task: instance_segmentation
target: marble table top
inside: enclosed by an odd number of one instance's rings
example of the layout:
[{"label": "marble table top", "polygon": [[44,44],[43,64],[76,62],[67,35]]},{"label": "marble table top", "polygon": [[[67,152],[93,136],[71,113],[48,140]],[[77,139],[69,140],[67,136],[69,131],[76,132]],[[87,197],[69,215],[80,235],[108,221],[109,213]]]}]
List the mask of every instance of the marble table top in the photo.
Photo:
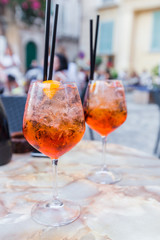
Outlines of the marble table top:
[{"label": "marble table top", "polygon": [[123,179],[115,185],[101,185],[89,181],[85,177],[95,168],[100,167],[101,163],[101,142],[81,141],[75,148],[61,158],[59,162],[59,186],[60,196],[78,202],[81,206],[81,214],[78,220],[66,226],[60,227],[46,227],[38,224],[33,221],[30,216],[31,207],[38,201],[48,199],[52,193],[52,172],[51,163],[48,158],[34,158],[27,154],[14,155],[12,161],[7,165],[0,167],[0,240],[160,240],[160,160],[154,157],[130,148],[118,145],[108,144],[108,166],[122,174]]}]

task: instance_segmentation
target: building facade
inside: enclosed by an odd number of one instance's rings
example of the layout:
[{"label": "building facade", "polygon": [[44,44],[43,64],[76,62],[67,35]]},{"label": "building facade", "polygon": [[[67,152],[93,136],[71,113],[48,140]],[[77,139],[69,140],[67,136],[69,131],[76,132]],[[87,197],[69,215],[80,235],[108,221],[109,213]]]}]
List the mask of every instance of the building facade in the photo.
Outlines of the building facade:
[{"label": "building facade", "polygon": [[98,43],[98,55],[102,57],[106,63],[108,62],[112,63],[115,68],[119,71],[123,70],[141,72],[145,69],[149,71],[155,66],[160,63],[160,1],[158,0],[96,0],[94,2],[90,0],[83,3],[87,13],[87,8],[90,9],[89,12],[88,17],[84,17],[82,27],[83,30],[81,36],[81,48],[89,51],[89,36],[85,37],[85,31],[88,31],[90,12],[95,19],[96,13],[99,13],[101,17],[101,21],[99,37]]},{"label": "building facade", "polygon": [[[58,24],[57,43],[56,48],[63,47],[66,51],[67,55],[72,62],[77,56],[78,52],[83,51],[86,57],[86,61],[89,61],[89,19],[93,18],[95,28],[96,14],[100,14],[101,18],[100,25],[100,29],[98,43],[97,55],[101,56],[105,65],[109,64],[114,66],[116,70],[120,71],[122,70],[141,72],[145,69],[151,71],[156,65],[160,64],[160,0],[86,0],[59,0],[60,6]],[[13,21],[12,13],[8,9],[3,20],[5,28],[5,34],[8,41],[12,47],[13,51],[19,55],[22,63],[23,72],[28,67],[32,59],[36,59],[39,64],[42,63],[44,52],[44,23],[40,26],[35,25],[29,26],[26,25],[21,22]],[[54,9],[52,5],[52,14]]]},{"label": "building facade", "polygon": [[[14,53],[16,53],[20,58],[22,71],[25,72],[30,65],[32,60],[36,60],[39,64],[43,64],[44,48],[44,33],[45,35],[44,26],[44,22],[41,22],[41,24],[37,24],[28,25],[23,23],[20,19],[16,19],[13,13],[10,9],[6,8],[4,12],[3,11],[3,16],[0,16],[0,36],[5,35],[7,41],[11,47]],[[57,39],[56,46],[56,50],[59,50],[60,47],[65,49],[65,52],[69,59],[71,61],[75,59],[79,50],[79,43],[81,28],[81,0],[68,0],[66,1],[59,1],[60,5],[59,9],[58,26]],[[51,14],[54,15],[54,6],[56,1],[52,1],[52,5]],[[53,22],[51,22],[51,33],[52,31],[52,26]]]}]

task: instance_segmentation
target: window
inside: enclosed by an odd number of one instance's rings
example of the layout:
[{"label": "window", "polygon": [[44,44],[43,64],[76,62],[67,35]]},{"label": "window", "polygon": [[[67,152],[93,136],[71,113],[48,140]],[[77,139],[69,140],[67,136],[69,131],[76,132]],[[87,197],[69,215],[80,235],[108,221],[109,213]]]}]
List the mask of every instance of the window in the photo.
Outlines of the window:
[{"label": "window", "polygon": [[113,34],[114,22],[112,21],[108,22],[101,23],[100,29],[100,33],[99,48],[99,54],[103,54],[112,55],[113,51]]},{"label": "window", "polygon": [[160,11],[157,11],[153,13],[153,24],[152,35],[152,39],[151,50],[154,51],[160,51]]},{"label": "window", "polygon": [[101,4],[104,5],[114,5],[119,3],[119,0],[101,0]]},{"label": "window", "polygon": [[[77,0],[67,0],[69,1],[64,1],[64,4],[62,4],[62,7],[59,12],[59,25],[60,27],[58,29],[58,37],[67,37],[78,38],[80,34],[80,22],[81,15],[80,2]],[[74,9],[73,11],[71,10]],[[74,22],[73,20],[74,18]]]}]

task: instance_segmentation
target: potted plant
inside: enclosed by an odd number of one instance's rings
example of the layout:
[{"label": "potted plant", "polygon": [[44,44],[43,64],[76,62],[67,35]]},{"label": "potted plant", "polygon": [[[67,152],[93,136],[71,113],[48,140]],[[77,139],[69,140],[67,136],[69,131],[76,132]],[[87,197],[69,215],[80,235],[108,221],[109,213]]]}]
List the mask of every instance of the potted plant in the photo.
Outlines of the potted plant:
[{"label": "potted plant", "polygon": [[19,16],[21,20],[28,24],[33,24],[36,18],[44,19],[45,1],[43,0],[0,0],[0,8],[3,12],[4,10],[4,9],[8,7],[9,8],[16,13],[18,12],[18,16]]}]

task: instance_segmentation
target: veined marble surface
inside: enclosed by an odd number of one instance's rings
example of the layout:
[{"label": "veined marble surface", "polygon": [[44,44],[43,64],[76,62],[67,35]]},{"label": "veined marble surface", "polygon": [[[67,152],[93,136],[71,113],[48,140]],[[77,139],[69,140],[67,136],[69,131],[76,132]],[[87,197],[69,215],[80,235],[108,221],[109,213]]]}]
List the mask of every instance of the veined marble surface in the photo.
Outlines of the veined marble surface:
[{"label": "veined marble surface", "polygon": [[61,198],[66,198],[79,203],[81,206],[81,214],[78,220],[66,226],[52,228],[39,225],[32,220],[30,216],[30,212],[32,207],[37,201],[49,199],[52,194],[52,172],[51,161],[47,158],[32,158],[30,154],[14,155],[10,164],[0,167],[0,240],[160,240],[160,160],[133,149],[117,145],[109,144],[107,157],[109,167],[121,173],[123,180],[115,185],[102,185],[93,183],[85,178],[93,169],[101,166],[101,144],[97,142],[83,141],[71,151],[63,156],[59,162],[59,190]]}]

